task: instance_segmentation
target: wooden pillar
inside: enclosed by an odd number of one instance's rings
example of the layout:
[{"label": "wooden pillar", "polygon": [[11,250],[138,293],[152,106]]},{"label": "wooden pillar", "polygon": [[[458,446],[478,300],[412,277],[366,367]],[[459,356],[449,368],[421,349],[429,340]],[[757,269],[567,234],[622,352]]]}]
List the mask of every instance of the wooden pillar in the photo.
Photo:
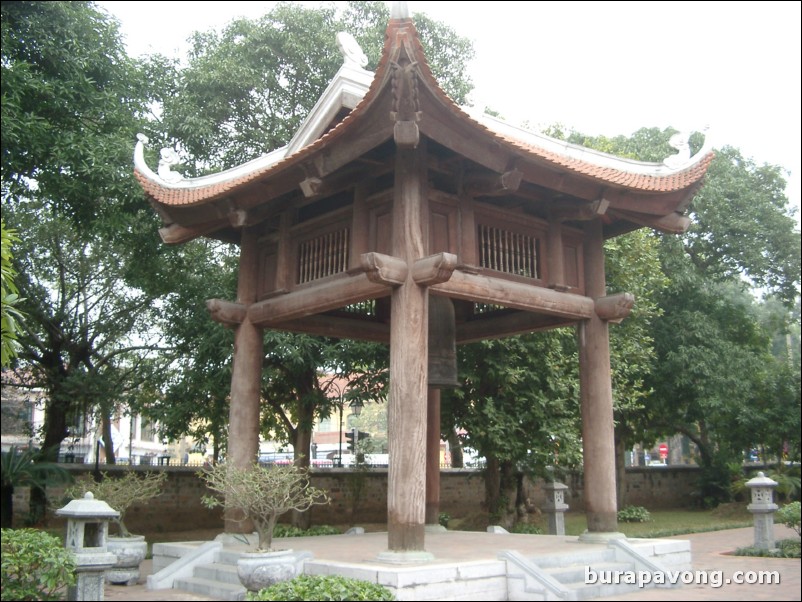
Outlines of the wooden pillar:
[{"label": "wooden pillar", "polygon": [[[258,460],[259,438],[259,417],[262,363],[263,357],[263,329],[251,323],[246,314],[245,318],[236,330],[234,348],[229,419],[229,432],[228,451],[226,460],[230,465],[242,468],[248,466]],[[246,306],[256,301],[258,276],[258,234],[252,228],[243,230],[241,243],[237,301]],[[251,530],[250,525],[238,523],[227,513],[225,527],[227,532],[246,532]]]},{"label": "wooden pillar", "polygon": [[441,393],[440,388],[428,387],[426,454],[426,501],[425,524],[429,526],[439,526],[440,480],[440,427]]},{"label": "wooden pillar", "polygon": [[[580,323],[578,328],[582,426],[585,500],[589,540],[595,534],[611,534],[617,532],[617,516],[614,431],[608,323],[594,314],[591,318]],[[596,299],[605,296],[606,290],[602,225],[600,221],[594,220],[586,223],[584,250],[586,296]]]},{"label": "wooden pillar", "polygon": [[388,473],[388,552],[398,562],[404,562],[408,552],[424,552],[427,398],[428,327],[428,291],[414,282],[411,268],[415,260],[423,256],[425,248],[424,230],[421,221],[425,214],[425,181],[421,173],[424,165],[422,144],[416,148],[397,147],[393,210],[393,255],[404,260],[410,268],[406,281],[394,289],[391,298],[390,381],[388,412],[390,466]]},{"label": "wooden pillar", "polygon": [[549,221],[547,235],[547,255],[548,287],[560,291],[568,290],[565,284],[564,253],[562,238],[562,223],[556,219],[550,218]]}]

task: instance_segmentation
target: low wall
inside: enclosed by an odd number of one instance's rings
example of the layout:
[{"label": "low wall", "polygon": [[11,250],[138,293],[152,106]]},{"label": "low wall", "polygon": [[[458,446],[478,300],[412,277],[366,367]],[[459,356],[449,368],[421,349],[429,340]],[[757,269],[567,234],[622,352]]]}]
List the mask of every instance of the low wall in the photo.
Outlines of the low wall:
[{"label": "low wall", "polygon": [[[146,504],[133,507],[127,513],[126,524],[132,532],[168,532],[223,528],[222,509],[209,510],[202,506],[200,498],[210,493],[197,475],[197,467],[119,467],[109,466],[102,469],[111,475],[128,470],[143,472],[150,470],[165,470],[170,474],[163,493]],[[379,469],[357,472],[346,469],[318,469],[311,474],[312,485],[327,490],[332,498],[331,505],[314,507],[310,510],[312,524],[346,525],[387,522],[387,469]],[[691,466],[627,468],[627,504],[643,506],[651,510],[687,507],[692,503],[691,493],[697,486],[699,468]],[[473,470],[450,470],[441,471],[440,510],[455,518],[473,515],[482,511],[484,496],[483,473]],[[565,480],[569,488],[566,500],[572,510],[581,511],[584,507],[582,475],[575,475]],[[28,509],[29,493],[26,487],[15,490],[15,525],[23,525]],[[525,492],[532,506],[542,508],[546,500],[541,481],[533,482],[526,479]],[[76,476],[92,471],[90,465],[64,465]],[[50,500],[58,500],[64,489],[48,489]],[[58,524],[58,520],[51,516],[50,524]]]}]

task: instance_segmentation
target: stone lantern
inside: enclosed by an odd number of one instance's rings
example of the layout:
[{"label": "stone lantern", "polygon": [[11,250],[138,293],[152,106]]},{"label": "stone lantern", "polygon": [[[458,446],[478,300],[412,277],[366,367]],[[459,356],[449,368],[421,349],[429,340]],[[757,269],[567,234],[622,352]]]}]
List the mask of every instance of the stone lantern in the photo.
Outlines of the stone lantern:
[{"label": "stone lantern", "polygon": [[750,479],[745,485],[751,489],[751,503],[746,508],[753,514],[754,526],[754,546],[759,549],[774,549],[774,534],[773,530],[774,520],[774,513],[779,508],[773,501],[773,490],[778,486],[777,482],[765,476],[763,472],[759,472],[757,477]]},{"label": "stone lantern", "polygon": [[116,561],[116,555],[107,551],[108,524],[110,520],[118,517],[119,513],[113,509],[105,501],[95,500],[92,492],[87,492],[82,499],[72,500],[64,507],[56,511],[57,515],[67,518],[67,531],[65,547],[74,553],[76,560],[76,585],[69,587],[67,594],[68,600],[95,601],[104,599],[104,581],[105,573]]},{"label": "stone lantern", "polygon": [[565,492],[569,489],[566,485],[556,481],[545,483],[544,488],[547,498],[544,508],[544,512],[548,515],[548,533],[551,535],[565,535],[564,513],[569,509],[568,505],[564,503],[565,497]]}]

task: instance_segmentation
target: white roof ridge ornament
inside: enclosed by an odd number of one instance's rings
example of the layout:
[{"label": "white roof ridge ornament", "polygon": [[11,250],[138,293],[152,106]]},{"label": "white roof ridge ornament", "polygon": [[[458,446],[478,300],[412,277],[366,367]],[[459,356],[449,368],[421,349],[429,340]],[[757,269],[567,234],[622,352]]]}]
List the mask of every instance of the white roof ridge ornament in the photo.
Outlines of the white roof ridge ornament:
[{"label": "white roof ridge ornament", "polygon": [[369,60],[354,37],[350,33],[344,32],[339,32],[336,37],[338,47],[344,59],[344,65],[354,66],[363,69],[367,66]]},{"label": "white roof ridge ornament", "polygon": [[287,146],[282,147],[238,166],[216,173],[194,178],[187,178],[176,172],[171,171],[170,167],[177,163],[172,163],[172,158],[163,156],[165,150],[175,153],[174,149],[167,148],[162,150],[157,175],[147,164],[144,157],[144,147],[150,141],[146,135],[139,132],[134,152],[134,166],[145,178],[165,188],[174,189],[194,189],[227,182],[278,163],[286,156]]},{"label": "white roof ridge ornament", "polygon": [[407,1],[394,1],[391,5],[391,19],[397,20],[410,19],[410,14]]},{"label": "white roof ridge ornament", "polygon": [[[704,145],[695,155],[691,156],[689,147],[687,155],[682,152],[669,158],[678,157],[674,161],[647,162],[614,155],[551,137],[544,134],[519,127],[485,113],[473,107],[460,107],[468,116],[501,136],[576,160],[603,167],[640,175],[667,176],[684,170],[696,164],[712,150],[712,138],[709,132],[709,126],[705,126],[701,131],[704,135]],[[676,138],[675,143],[680,144],[681,140]]]}]

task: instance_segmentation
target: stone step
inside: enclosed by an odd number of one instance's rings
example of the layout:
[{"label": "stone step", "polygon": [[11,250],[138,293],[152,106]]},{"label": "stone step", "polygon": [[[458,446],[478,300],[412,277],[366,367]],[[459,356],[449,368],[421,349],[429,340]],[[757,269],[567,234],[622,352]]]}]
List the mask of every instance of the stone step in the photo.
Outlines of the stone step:
[{"label": "stone step", "polygon": [[242,585],[235,585],[211,580],[198,577],[189,577],[191,578],[177,579],[174,584],[174,589],[178,589],[220,600],[245,600],[246,590]]},{"label": "stone step", "polygon": [[236,585],[241,585],[239,579],[236,565],[219,563],[210,563],[196,566],[194,570],[194,576],[205,579]]},{"label": "stone step", "polygon": [[236,567],[237,561],[241,557],[243,552],[224,548],[218,552],[217,557],[217,563],[224,564],[232,565]]},{"label": "stone step", "polygon": [[571,584],[585,584],[586,574],[588,567],[597,574],[614,574],[615,571],[634,571],[635,567],[633,563],[619,562],[601,562],[588,565],[584,564],[574,564],[566,566],[548,568],[544,569],[548,574],[561,583],[568,585]]},{"label": "stone step", "polygon": [[557,554],[546,556],[532,557],[528,559],[545,570],[563,567],[568,567],[576,565],[591,565],[611,562],[615,562],[616,556],[614,550],[607,547],[596,546],[585,548],[579,548],[575,551],[569,553]]}]

